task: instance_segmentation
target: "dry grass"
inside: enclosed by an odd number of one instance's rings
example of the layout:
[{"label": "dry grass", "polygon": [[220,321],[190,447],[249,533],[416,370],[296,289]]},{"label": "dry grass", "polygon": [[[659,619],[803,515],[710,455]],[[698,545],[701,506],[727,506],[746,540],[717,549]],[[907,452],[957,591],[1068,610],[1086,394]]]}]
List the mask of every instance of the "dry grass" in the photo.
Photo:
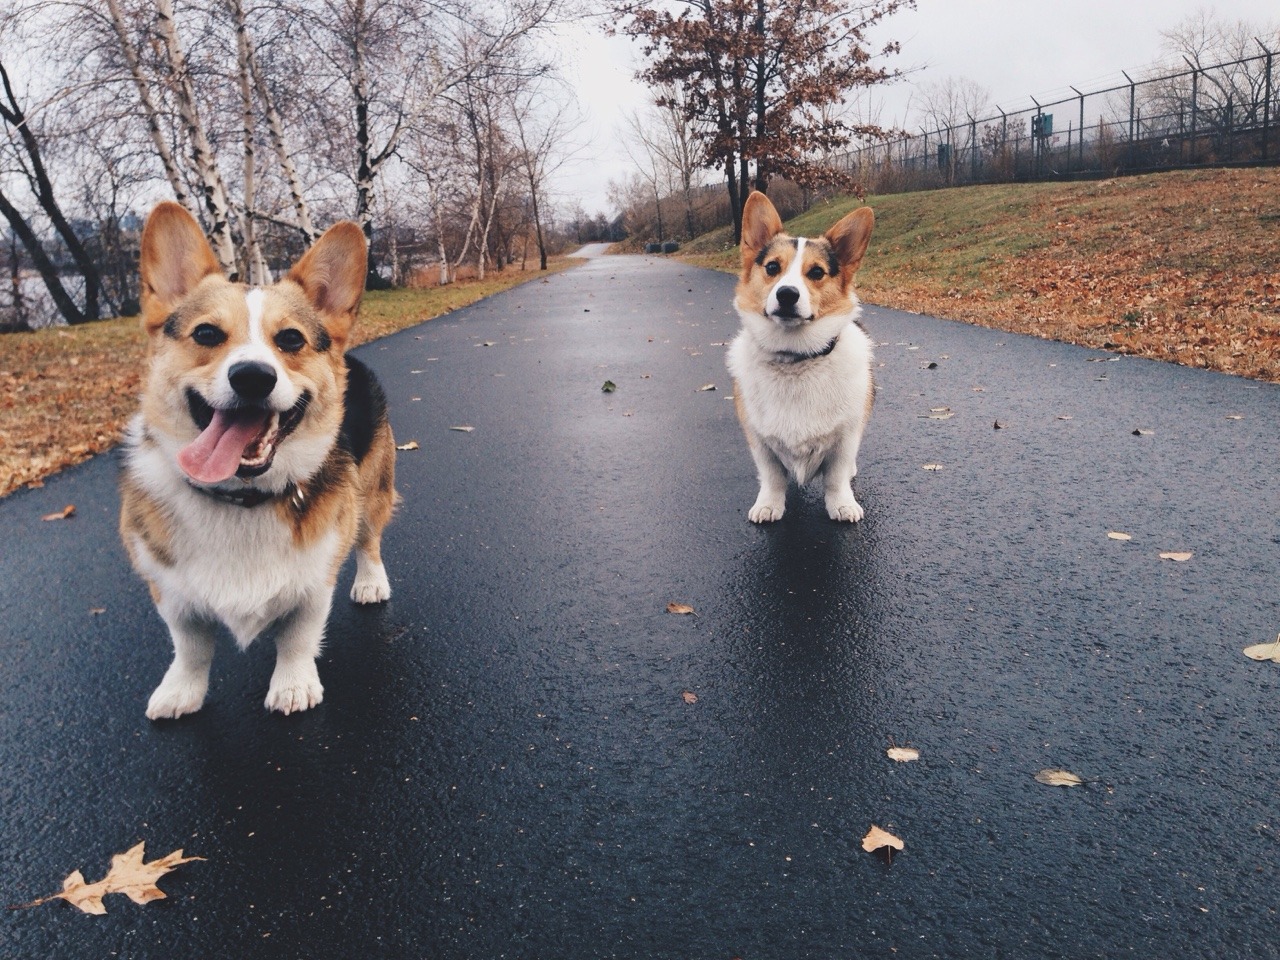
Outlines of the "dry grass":
[{"label": "dry grass", "polygon": [[[1280,169],[1257,168],[1177,172],[1090,182],[985,186],[867,198],[878,214],[876,230],[859,281],[860,293],[868,302],[1280,383]],[[703,265],[736,271],[737,255],[721,231],[686,247],[686,258]],[[857,203],[850,199],[822,206],[787,223],[796,234],[818,234]]]},{"label": "dry grass", "polygon": [[[66,327],[0,336],[0,497],[26,484],[38,485],[43,477],[102,452],[117,443],[137,405],[146,343],[136,318],[120,318],[70,328]],[[538,271],[509,270],[480,282],[469,280],[448,286],[367,293],[355,335],[355,343],[368,341],[449,312],[516,285],[545,276]],[[561,258],[550,265],[551,272],[563,269],[575,261]]]}]

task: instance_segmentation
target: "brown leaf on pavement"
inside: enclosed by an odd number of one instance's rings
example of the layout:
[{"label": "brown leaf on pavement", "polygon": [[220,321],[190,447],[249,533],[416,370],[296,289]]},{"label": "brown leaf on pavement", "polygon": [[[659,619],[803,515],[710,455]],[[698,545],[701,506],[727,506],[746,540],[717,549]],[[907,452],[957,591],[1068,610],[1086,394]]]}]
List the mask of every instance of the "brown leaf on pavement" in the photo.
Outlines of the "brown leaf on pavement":
[{"label": "brown leaf on pavement", "polygon": [[75,515],[76,507],[72,504],[67,504],[62,510],[41,516],[41,521],[54,521],[66,519]]},{"label": "brown leaf on pavement", "polygon": [[405,443],[396,445],[396,449],[400,451],[411,451],[420,449],[418,442],[412,440]]},{"label": "brown leaf on pavement", "polygon": [[1194,554],[1190,551],[1168,551],[1159,553],[1160,559],[1166,559],[1177,562],[1184,562],[1190,559]]},{"label": "brown leaf on pavement", "polygon": [[142,905],[154,900],[166,898],[166,894],[156,886],[158,880],[181,864],[206,859],[201,857],[184,857],[182,848],[149,863],[144,862],[144,841],[127,851],[113,856],[109,872],[103,879],[94,883],[87,883],[79,870],[74,871],[65,878],[61,892],[44,897],[23,906],[36,906],[54,899],[65,900],[83,912],[98,915],[107,913],[102,897],[110,893],[123,893],[136,903]]},{"label": "brown leaf on pavement", "polygon": [[1052,786],[1071,787],[1082,785],[1084,781],[1076,775],[1068,771],[1057,769],[1043,769],[1034,774],[1034,779],[1041,784]]},{"label": "brown leaf on pavement", "polygon": [[686,615],[695,614],[694,608],[689,605],[672,601],[668,603],[666,607],[667,612],[673,614]]},{"label": "brown leaf on pavement", "polygon": [[865,851],[872,852],[884,848],[891,857],[890,851],[895,849],[900,851],[904,849],[904,841],[873,824],[862,841],[862,846]]}]

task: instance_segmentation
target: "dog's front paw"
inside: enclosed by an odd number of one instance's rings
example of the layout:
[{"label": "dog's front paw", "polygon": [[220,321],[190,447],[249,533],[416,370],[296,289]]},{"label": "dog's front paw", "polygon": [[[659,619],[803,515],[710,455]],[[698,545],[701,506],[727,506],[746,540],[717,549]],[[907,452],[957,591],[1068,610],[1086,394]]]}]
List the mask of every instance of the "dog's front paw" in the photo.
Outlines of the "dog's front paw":
[{"label": "dog's front paw", "polygon": [[865,515],[865,511],[857,501],[852,500],[841,502],[828,502],[827,507],[828,515],[832,520],[841,522],[858,523]]},{"label": "dog's front paw", "polygon": [[207,673],[201,677],[193,677],[170,669],[150,697],[146,711],[147,718],[151,720],[172,719],[198,711],[202,706],[207,693],[208,685]]},{"label": "dog's front paw", "polygon": [[391,590],[385,567],[381,564],[360,564],[350,594],[351,600],[359,604],[371,604],[383,602],[390,598]]},{"label": "dog's front paw", "polygon": [[781,519],[785,509],[783,504],[771,502],[762,503],[758,501],[749,511],[748,516],[750,521],[759,524],[774,522]]},{"label": "dog's front paw", "polygon": [[323,699],[323,690],[314,661],[283,669],[278,666],[272,677],[265,703],[266,709],[287,715],[309,709],[321,703]]}]

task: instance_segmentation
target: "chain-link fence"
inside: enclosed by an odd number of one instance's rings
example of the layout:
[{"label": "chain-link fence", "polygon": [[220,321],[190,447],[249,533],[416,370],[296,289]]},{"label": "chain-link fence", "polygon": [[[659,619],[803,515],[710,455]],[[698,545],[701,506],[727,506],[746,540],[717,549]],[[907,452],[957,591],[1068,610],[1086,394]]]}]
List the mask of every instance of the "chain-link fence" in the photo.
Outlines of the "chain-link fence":
[{"label": "chain-link fence", "polygon": [[858,149],[833,159],[833,164],[852,174],[870,190],[877,193],[959,184],[1072,178],[1201,166],[1262,164],[1280,161],[1280,77],[1273,76],[1274,53],[1259,42],[1260,55],[1202,68],[1188,60],[1185,72],[1129,80],[1126,84],[1089,92],[1073,89],[1074,96],[1034,106],[981,119],[971,118],[915,135]]}]

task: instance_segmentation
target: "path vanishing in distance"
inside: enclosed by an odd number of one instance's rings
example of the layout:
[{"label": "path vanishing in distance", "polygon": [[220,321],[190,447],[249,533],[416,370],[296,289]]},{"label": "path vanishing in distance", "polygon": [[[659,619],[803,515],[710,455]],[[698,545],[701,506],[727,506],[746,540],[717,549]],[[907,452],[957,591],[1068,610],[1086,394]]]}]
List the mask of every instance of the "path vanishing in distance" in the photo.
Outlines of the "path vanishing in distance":
[{"label": "path vanishing in distance", "polygon": [[[178,722],[148,723],[144,703],[171,658],[167,633],[117,539],[116,455],[104,455],[0,502],[0,876],[6,905],[55,892],[72,869],[98,880],[113,855],[144,839],[151,858],[179,848],[202,858],[159,881],[170,899],[141,907],[116,894],[96,918],[58,902],[2,915],[0,958],[430,958],[436,960],[971,958],[1280,957],[1279,664],[1250,662],[1240,650],[1280,634],[1280,387],[871,307],[863,316],[877,346],[879,392],[855,487],[869,516],[855,528],[828,521],[818,492],[791,496],[784,520],[764,529],[746,521],[757,484],[734,414],[723,346],[736,333],[731,277],[652,257],[602,257],[358,349],[384,381],[397,440],[422,446],[398,456],[402,505],[383,542],[394,598],[380,610],[348,604],[351,565],[342,573],[320,672],[327,691],[321,707],[286,719],[262,710],[274,650],[220,645],[204,711]],[[873,823],[906,841],[890,864],[860,848]],[[1037,784],[1037,770],[1062,767],[1091,781],[1073,790]],[[918,747],[920,761],[894,764],[884,753],[892,744]],[[667,614],[671,600],[694,606],[693,616]],[[74,519],[40,521],[73,502]]]}]

